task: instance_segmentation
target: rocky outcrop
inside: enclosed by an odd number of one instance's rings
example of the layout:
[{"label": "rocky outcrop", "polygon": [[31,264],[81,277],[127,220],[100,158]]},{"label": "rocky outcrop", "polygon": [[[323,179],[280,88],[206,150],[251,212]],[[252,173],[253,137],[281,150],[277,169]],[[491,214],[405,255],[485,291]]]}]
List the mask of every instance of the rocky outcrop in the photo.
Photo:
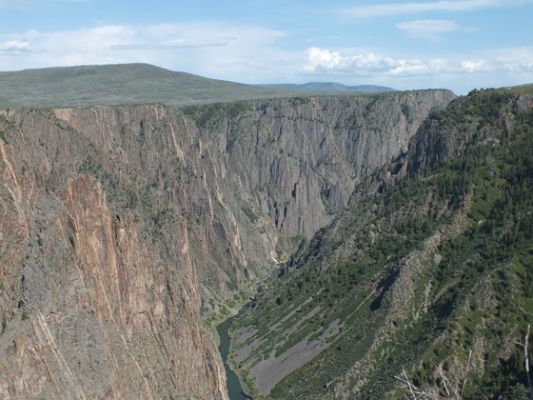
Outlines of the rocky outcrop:
[{"label": "rocky outcrop", "polygon": [[[202,398],[225,398],[224,377],[216,352],[203,330],[198,313],[198,293],[192,280],[183,279],[183,275],[192,275],[192,264],[187,249],[189,240],[186,234],[176,239],[176,249],[182,253],[179,267],[161,257],[154,246],[141,240],[132,219],[113,214],[100,184],[84,176],[69,183],[62,193],[36,199],[35,212],[12,223],[21,229],[21,242],[9,250],[24,254],[23,261],[12,265],[20,268],[7,270],[4,279],[12,285],[12,290],[6,289],[7,300],[16,301],[18,309],[3,310],[7,328],[2,337],[1,392],[3,398],[68,398],[79,399],[102,398],[188,398],[193,395]],[[9,216],[3,215],[3,221],[9,220]]]},{"label": "rocky outcrop", "polygon": [[343,209],[358,180],[398,155],[431,110],[445,105],[454,95],[443,90],[378,96],[266,100],[178,109],[162,106],[104,107],[48,110],[8,110],[0,114],[0,317],[3,326],[0,338],[0,393],[3,398],[181,398],[227,399],[223,364],[200,317],[223,312],[227,303],[253,291],[253,283],[267,275],[301,238],[309,238]]},{"label": "rocky outcrop", "polygon": [[259,101],[228,106],[214,105],[197,109],[193,107],[185,109],[200,126],[200,133],[212,138],[205,141],[220,161],[220,170],[239,176],[239,188],[256,205],[258,213],[268,216],[278,230],[288,236],[300,235],[309,239],[319,229],[331,221],[332,217],[346,206],[355,186],[361,179],[398,156],[408,143],[430,111],[443,108],[454,96],[450,91],[422,91],[374,96],[297,98],[274,101]]},{"label": "rocky outcrop", "polygon": [[[510,135],[513,130],[517,116],[531,110],[531,96],[527,94],[515,94],[490,90],[472,91],[468,97],[458,98],[449,104],[445,112],[432,114],[423,122],[420,132],[413,138],[413,142],[408,154],[406,154],[404,167],[410,175],[425,168],[433,168],[454,157],[468,153],[480,146],[488,144],[497,145],[502,138]],[[486,123],[489,118],[491,123]]]}]

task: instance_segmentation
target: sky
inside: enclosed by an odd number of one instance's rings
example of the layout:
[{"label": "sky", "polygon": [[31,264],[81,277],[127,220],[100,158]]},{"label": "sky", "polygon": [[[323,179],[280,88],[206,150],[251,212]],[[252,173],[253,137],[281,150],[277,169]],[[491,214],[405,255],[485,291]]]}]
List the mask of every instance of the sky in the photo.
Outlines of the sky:
[{"label": "sky", "polygon": [[476,88],[509,86],[533,82],[533,0],[415,0],[407,1],[385,0],[342,1],[252,0],[181,1],[163,0],[0,0],[0,71],[59,66],[129,63],[140,62],[214,78],[254,84],[273,83],[301,83],[313,81],[334,81],[346,84],[372,84],[389,86],[398,89],[449,88],[461,95]]}]

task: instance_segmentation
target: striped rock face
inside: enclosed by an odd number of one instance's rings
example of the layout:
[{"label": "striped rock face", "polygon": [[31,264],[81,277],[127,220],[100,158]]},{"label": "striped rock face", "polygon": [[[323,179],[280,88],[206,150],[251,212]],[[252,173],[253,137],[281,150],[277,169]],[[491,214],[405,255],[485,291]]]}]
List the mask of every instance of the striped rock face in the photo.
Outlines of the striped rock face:
[{"label": "striped rock face", "polygon": [[224,369],[209,327],[235,311],[255,293],[255,286],[293,253],[301,241],[308,240],[346,207],[357,182],[400,155],[432,109],[444,107],[454,96],[448,91],[427,91],[373,96],[267,100],[177,108],[162,106],[103,107],[5,110],[0,113],[0,321],[0,397],[8,399],[56,398],[67,399],[179,398],[227,399]]}]

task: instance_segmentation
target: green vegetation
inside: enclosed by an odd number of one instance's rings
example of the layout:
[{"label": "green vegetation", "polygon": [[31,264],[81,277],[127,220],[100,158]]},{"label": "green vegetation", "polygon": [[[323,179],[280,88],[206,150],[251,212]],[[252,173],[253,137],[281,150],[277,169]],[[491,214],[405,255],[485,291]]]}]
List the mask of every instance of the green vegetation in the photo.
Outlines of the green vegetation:
[{"label": "green vegetation", "polygon": [[26,310],[23,310],[21,314],[21,321],[24,321],[28,319],[29,317],[29,316]]},{"label": "green vegetation", "polygon": [[167,208],[166,209],[158,210],[151,218],[156,230],[159,232],[162,230],[165,225],[169,223],[174,221],[171,210]]},{"label": "green vegetation", "polygon": [[244,207],[242,210],[243,212],[251,222],[255,224],[259,219],[259,218],[255,212],[251,209],[247,207]]},{"label": "green vegetation", "polygon": [[[309,250],[279,272],[279,277],[269,282],[270,289],[257,298],[234,323],[234,329],[242,326],[253,327],[257,333],[244,344],[254,342],[259,346],[243,364],[246,370],[274,351],[279,356],[299,342],[319,340],[330,344],[318,356],[279,382],[271,393],[271,399],[328,398],[332,385],[341,384],[348,391],[359,385],[357,398],[383,399],[386,395],[396,398],[402,396],[395,376],[406,370],[415,385],[442,395],[442,380],[437,371],[444,371],[450,381],[460,381],[464,388],[464,399],[491,398],[522,392],[526,386],[523,355],[512,343],[523,339],[527,326],[533,319],[533,122],[532,112],[516,107],[517,93],[506,89],[476,92],[452,104],[444,111],[433,114],[424,127],[427,140],[416,145],[419,153],[412,156],[428,158],[411,165],[411,174],[394,185],[385,186],[374,195],[367,195],[364,183],[358,199],[347,212],[309,244]],[[362,372],[353,375],[350,371],[356,362],[362,363]],[[468,369],[470,350],[474,353],[476,367]]]},{"label": "green vegetation", "polygon": [[198,126],[205,128],[213,125],[221,121],[235,118],[243,115],[250,109],[250,105],[248,103],[241,101],[237,101],[233,102],[217,103],[207,105],[195,106],[189,106],[182,108],[183,113],[192,117]]},{"label": "green vegetation", "polygon": [[5,134],[4,132],[0,130],[0,140],[4,142],[6,144],[8,144],[8,142],[6,138],[5,139]]},{"label": "green vegetation", "polygon": [[17,107],[31,107],[42,108],[105,105],[162,104],[173,106],[181,106],[195,104],[220,103],[220,102],[280,97],[289,97],[293,95],[301,95],[301,91],[284,88],[276,88],[260,87],[206,78],[181,72],[176,72],[145,64],[126,64],[124,65],[82,66],[73,67],[37,69],[13,72],[0,72],[0,108]]},{"label": "green vegetation", "polygon": [[273,150],[276,148],[276,140],[274,137],[270,136],[268,136],[262,146],[268,149]]}]

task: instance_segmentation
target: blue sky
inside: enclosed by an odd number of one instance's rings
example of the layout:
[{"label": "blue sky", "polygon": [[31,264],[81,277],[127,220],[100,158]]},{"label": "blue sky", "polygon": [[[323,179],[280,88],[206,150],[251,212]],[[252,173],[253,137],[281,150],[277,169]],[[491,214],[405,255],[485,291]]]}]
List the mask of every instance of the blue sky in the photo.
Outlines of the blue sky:
[{"label": "blue sky", "polygon": [[349,84],[378,84],[403,89],[447,87],[461,94],[475,88],[513,85],[533,82],[533,0],[448,0],[302,1],[288,0],[208,1],[42,0],[0,0],[0,71],[53,66],[143,62],[215,78],[251,83],[337,81]]}]

